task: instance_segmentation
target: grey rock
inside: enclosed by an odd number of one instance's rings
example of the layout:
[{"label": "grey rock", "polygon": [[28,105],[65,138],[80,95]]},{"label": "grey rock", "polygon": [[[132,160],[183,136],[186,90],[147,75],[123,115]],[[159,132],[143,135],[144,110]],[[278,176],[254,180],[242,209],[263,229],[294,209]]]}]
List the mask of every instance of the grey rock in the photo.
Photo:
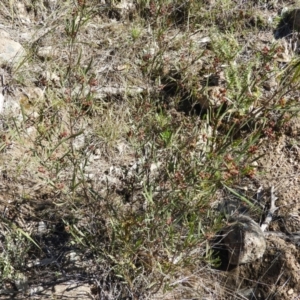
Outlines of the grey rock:
[{"label": "grey rock", "polygon": [[266,243],[264,235],[259,225],[248,216],[241,215],[236,218],[231,220],[233,221],[221,231],[224,236],[222,243],[228,251],[228,259],[231,265],[237,265],[249,263],[254,261],[262,257],[266,249]]}]

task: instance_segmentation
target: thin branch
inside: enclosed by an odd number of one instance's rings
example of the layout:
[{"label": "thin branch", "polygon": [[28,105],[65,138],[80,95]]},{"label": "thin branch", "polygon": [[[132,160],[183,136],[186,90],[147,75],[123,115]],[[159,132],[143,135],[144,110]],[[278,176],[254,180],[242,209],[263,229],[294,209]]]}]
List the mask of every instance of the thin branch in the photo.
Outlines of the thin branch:
[{"label": "thin branch", "polygon": [[264,222],[262,223],[261,228],[261,229],[263,232],[267,230],[265,229],[268,229],[270,222],[272,221],[274,212],[279,208],[277,206],[276,208],[275,202],[278,198],[275,196],[274,191],[274,186],[272,186],[271,189],[271,206],[269,210],[266,218]]}]

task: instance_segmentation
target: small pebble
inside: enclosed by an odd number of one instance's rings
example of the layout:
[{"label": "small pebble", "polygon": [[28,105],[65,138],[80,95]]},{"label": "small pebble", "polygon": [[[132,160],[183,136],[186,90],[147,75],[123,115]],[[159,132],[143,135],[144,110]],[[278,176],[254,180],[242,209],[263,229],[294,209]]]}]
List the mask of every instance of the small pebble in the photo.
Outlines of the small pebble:
[{"label": "small pebble", "polygon": [[291,290],[288,290],[287,294],[288,292],[288,295],[292,295],[294,293],[293,289],[289,289]]}]

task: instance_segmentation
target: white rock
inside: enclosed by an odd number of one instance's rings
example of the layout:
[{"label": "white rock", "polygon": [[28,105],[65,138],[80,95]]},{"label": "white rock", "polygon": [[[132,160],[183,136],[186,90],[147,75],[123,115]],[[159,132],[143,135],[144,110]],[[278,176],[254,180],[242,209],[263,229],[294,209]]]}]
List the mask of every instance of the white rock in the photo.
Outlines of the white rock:
[{"label": "white rock", "polygon": [[35,126],[31,126],[27,128],[26,127],[26,132],[28,135],[29,136],[32,138],[36,137],[37,129],[36,130]]},{"label": "white rock", "polygon": [[293,291],[295,290],[292,289],[288,290],[287,294],[288,292],[288,295],[291,295],[295,292]]},{"label": "white rock", "polygon": [[78,151],[84,148],[85,144],[85,137],[82,133],[81,135],[76,136],[73,141],[73,145],[74,149]]},{"label": "white rock", "polygon": [[36,286],[34,287],[35,286],[31,287],[30,288],[29,294],[32,296],[43,291],[44,291],[45,288],[41,286]]},{"label": "white rock", "polygon": [[31,23],[29,15],[27,11],[25,3],[21,2],[16,2],[16,7],[18,18],[23,24],[29,24]]},{"label": "white rock", "polygon": [[47,232],[47,226],[45,222],[41,221],[39,222],[38,223],[38,234],[42,234]]},{"label": "white rock", "polygon": [[132,2],[134,1],[125,0],[121,0],[120,2],[115,5],[115,7],[121,9],[123,13],[128,10],[133,10],[135,7],[134,3]]},{"label": "white rock", "polygon": [[5,94],[4,97],[4,102],[1,114],[2,115],[6,117],[12,117],[20,121],[22,118],[21,109],[20,105],[17,100],[13,96]]},{"label": "white rock", "polygon": [[18,43],[10,39],[5,37],[1,37],[0,42],[0,66],[3,66],[12,63],[16,63],[20,61],[25,55],[26,53],[23,47]]},{"label": "white rock", "polygon": [[20,273],[16,275],[15,284],[18,290],[20,291],[25,290],[28,286],[28,280],[26,276],[27,275],[25,275],[21,273]]},{"label": "white rock", "polygon": [[95,149],[94,153],[96,154],[94,155],[100,156],[101,155],[101,151],[98,147],[97,149]]},{"label": "white rock", "polygon": [[73,251],[70,252],[66,254],[66,259],[70,262],[74,262],[72,263],[76,262],[75,263],[80,261],[81,257],[80,256],[77,252]]},{"label": "white rock", "polygon": [[60,78],[55,72],[51,72],[47,71],[43,73],[43,77],[48,81],[50,81],[54,83],[59,83],[60,79]]},{"label": "white rock", "polygon": [[51,59],[57,57],[57,51],[51,46],[47,46],[43,47],[40,47],[37,52],[37,55],[41,58],[47,59]]}]

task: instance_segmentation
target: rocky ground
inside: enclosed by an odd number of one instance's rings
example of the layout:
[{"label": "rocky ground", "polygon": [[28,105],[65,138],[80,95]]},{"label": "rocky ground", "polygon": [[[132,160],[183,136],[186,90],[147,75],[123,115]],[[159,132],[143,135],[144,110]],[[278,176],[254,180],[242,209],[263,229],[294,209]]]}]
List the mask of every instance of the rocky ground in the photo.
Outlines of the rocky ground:
[{"label": "rocky ground", "polygon": [[[211,21],[202,25],[193,10],[184,10],[189,1],[179,1],[175,7],[166,1],[75,1],[23,1],[0,2],[0,73],[2,77],[0,99],[0,191],[0,277],[0,299],[259,299],[300,299],[300,258],[298,234],[300,234],[299,169],[300,120],[297,112],[299,108],[299,91],[296,67],[299,53],[298,19],[297,3],[289,1],[236,1],[202,1],[198,8],[202,19]],[[263,188],[262,213],[253,212],[251,216],[259,225],[263,220],[270,205],[270,187],[275,187],[277,209],[265,236],[266,250],[262,257],[252,262],[233,266],[214,267],[202,258],[206,257],[213,235],[226,225],[225,217],[211,219],[217,203],[231,194],[225,187],[217,184],[209,202],[196,208],[210,221],[203,221],[203,239],[197,241],[198,259],[178,246],[175,252],[161,246],[186,221],[177,216],[189,205],[177,208],[169,215],[162,209],[170,205],[171,194],[184,190],[190,196],[190,206],[207,185],[203,183],[208,171],[198,167],[209,164],[207,158],[198,160],[194,170],[176,171],[172,180],[165,179],[177,166],[192,165],[193,157],[223,147],[215,136],[228,131],[237,141],[240,133],[231,131],[231,118],[236,124],[252,113],[256,121],[249,127],[265,132],[257,139],[241,126],[242,139],[250,140],[247,153],[253,151],[255,157],[242,172],[233,162],[239,154],[227,152],[222,159],[229,165],[221,180],[252,201],[259,187]],[[213,117],[206,123],[201,119],[204,110],[219,109],[224,102],[230,103],[238,93],[249,98],[245,109],[237,106],[213,128]],[[143,229],[166,217],[164,224],[151,228],[143,238],[148,243],[139,241],[130,249],[132,223]],[[280,127],[278,111],[287,107],[288,120]],[[196,172],[203,182],[192,192],[196,179],[184,179]],[[150,214],[150,208],[162,200],[161,211]],[[183,258],[189,267],[179,269],[173,266]],[[178,220],[168,234],[159,230]],[[157,184],[153,191],[144,189],[148,182]],[[177,131],[171,132],[165,124],[172,124]],[[270,114],[256,111],[266,107]],[[162,104],[151,106],[154,98]],[[294,12],[283,19],[284,11]],[[157,229],[159,237],[150,238]],[[223,148],[233,149],[234,142]],[[140,221],[140,211],[147,212]],[[248,85],[245,93],[242,79]],[[182,229],[181,236],[190,235]],[[175,21],[176,26],[168,25]]]}]

